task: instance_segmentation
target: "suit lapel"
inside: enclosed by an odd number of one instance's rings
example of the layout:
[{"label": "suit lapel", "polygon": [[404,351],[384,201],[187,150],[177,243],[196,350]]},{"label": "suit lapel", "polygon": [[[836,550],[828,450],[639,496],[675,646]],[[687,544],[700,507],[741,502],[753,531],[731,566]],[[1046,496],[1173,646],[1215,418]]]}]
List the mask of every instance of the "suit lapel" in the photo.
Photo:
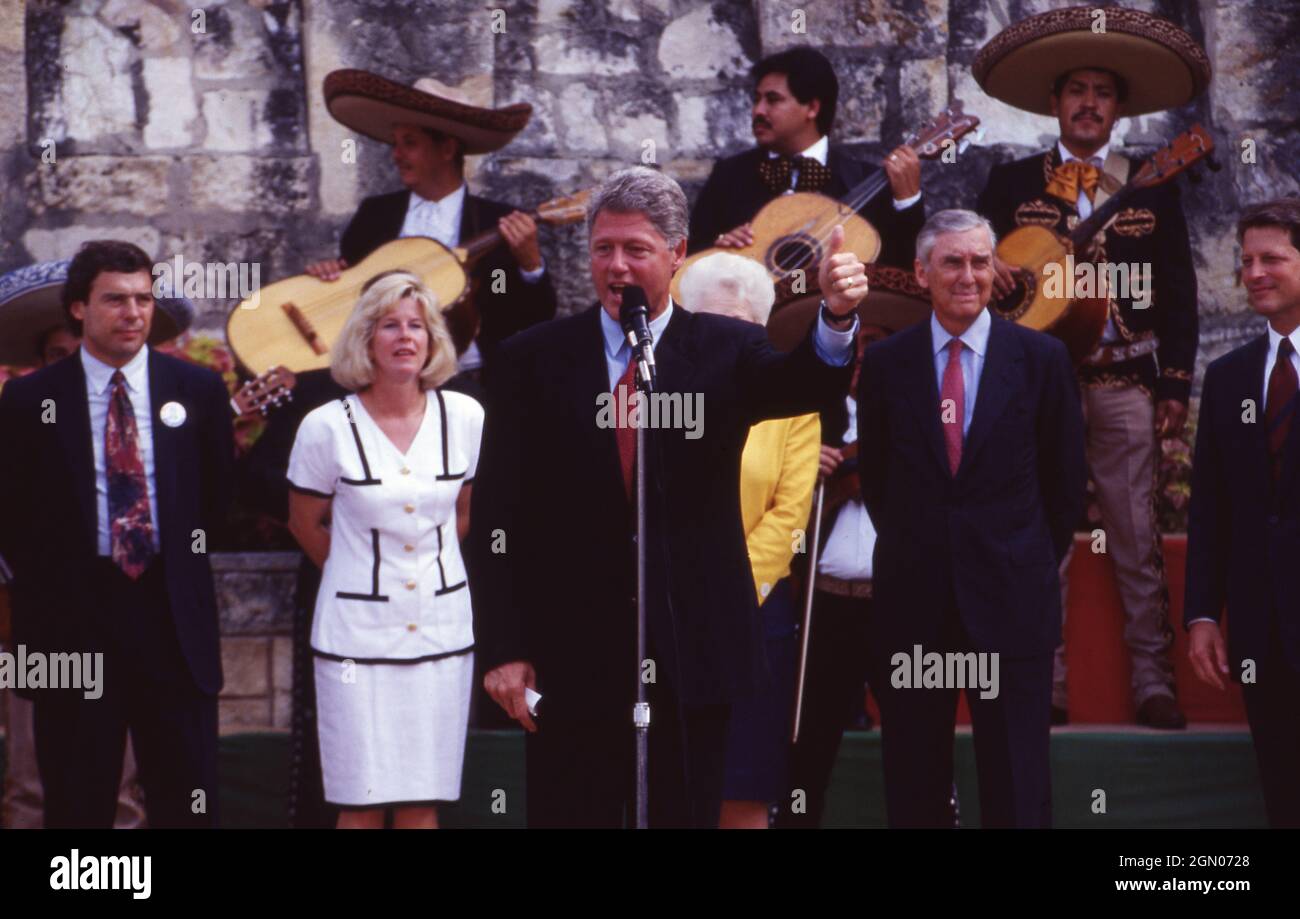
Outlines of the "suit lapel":
[{"label": "suit lapel", "polygon": [[922,435],[930,446],[936,460],[946,474],[951,475],[943,435],[940,414],[939,393],[935,373],[935,366],[932,331],[927,319],[913,336],[913,353],[905,363],[911,378],[906,388],[915,408],[914,414],[922,428]]},{"label": "suit lapel", "polygon": [[469,239],[481,233],[481,217],[479,199],[467,192],[465,196],[463,205],[457,245],[462,245]]},{"label": "suit lapel", "polygon": [[196,406],[188,404],[171,368],[156,351],[150,349],[148,368],[150,400],[150,419],[154,459],[155,481],[155,497],[158,510],[159,543],[165,550],[167,543],[163,536],[174,533],[170,512],[178,506],[177,500],[178,438],[185,425],[198,423],[195,418],[190,417],[174,428],[160,422],[160,411],[169,402],[177,402],[188,412],[192,412]]},{"label": "suit lapel", "polygon": [[690,328],[693,317],[679,305],[675,303],[672,315],[660,341],[655,344],[654,352],[657,369],[658,389],[663,392],[688,392],[695,365]]},{"label": "suit lapel", "polygon": [[1017,375],[1016,366],[1023,359],[1015,348],[1005,321],[994,318],[991,324],[983,365],[976,394],[976,402],[971,424],[964,443],[958,474],[968,467],[979,450],[987,440],[993,424],[1003,411],[1015,389]]},{"label": "suit lapel", "polygon": [[96,477],[86,378],[79,354],[75,354],[56,365],[55,385],[51,389],[57,412],[62,416],[55,425],[69,466],[72,471],[75,496],[82,515],[81,527],[83,548],[92,555],[97,554],[97,522]]},{"label": "suit lapel", "polygon": [[583,316],[582,332],[575,344],[570,360],[561,363],[560,391],[572,394],[567,400],[574,408],[578,429],[586,432],[587,442],[586,447],[595,458],[593,462],[602,480],[602,489],[624,495],[621,464],[618,451],[616,430],[611,427],[603,428],[596,424],[598,405],[596,398],[601,394],[610,392],[604,338],[600,317],[601,307],[598,303]]}]

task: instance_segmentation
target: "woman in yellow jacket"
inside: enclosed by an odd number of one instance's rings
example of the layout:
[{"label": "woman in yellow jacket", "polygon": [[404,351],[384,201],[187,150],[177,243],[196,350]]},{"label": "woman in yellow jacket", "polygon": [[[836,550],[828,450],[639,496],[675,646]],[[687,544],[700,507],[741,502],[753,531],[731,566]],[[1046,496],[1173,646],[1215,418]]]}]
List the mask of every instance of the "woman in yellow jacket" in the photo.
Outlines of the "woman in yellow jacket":
[{"label": "woman in yellow jacket", "polygon": [[[820,449],[820,423],[816,413],[796,417],[768,420],[752,426],[742,456],[740,500],[748,550],[766,639],[766,648],[772,679],[758,696],[733,705],[720,826],[724,828],[768,828],[771,804],[789,802],[787,771],[799,642],[799,615],[797,599],[789,577],[795,548],[803,544],[817,475]],[[772,281],[759,263],[730,253],[719,253],[694,263],[680,282],[684,309],[717,313],[765,325],[775,297]]]}]

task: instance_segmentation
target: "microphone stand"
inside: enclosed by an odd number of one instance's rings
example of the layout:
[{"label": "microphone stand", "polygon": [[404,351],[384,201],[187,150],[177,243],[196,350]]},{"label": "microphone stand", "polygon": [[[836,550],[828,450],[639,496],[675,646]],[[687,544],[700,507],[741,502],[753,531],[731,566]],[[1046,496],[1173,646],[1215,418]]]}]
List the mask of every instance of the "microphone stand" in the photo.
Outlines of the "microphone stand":
[{"label": "microphone stand", "polygon": [[654,387],[652,343],[648,338],[643,342],[634,341],[635,333],[629,333],[637,366],[636,385],[641,402],[636,429],[636,556],[637,632],[636,701],[633,714],[635,734],[635,825],[637,829],[648,829],[648,731],[651,717],[647,686],[641,671],[647,656],[646,573],[646,501],[647,487],[646,420]]}]

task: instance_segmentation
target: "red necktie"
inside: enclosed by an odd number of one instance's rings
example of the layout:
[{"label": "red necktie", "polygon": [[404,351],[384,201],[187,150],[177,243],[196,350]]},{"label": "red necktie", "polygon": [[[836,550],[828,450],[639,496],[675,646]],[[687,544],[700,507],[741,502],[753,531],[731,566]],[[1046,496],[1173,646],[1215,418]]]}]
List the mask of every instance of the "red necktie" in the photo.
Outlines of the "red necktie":
[{"label": "red necktie", "polygon": [[1296,409],[1298,385],[1296,370],[1290,358],[1294,350],[1290,338],[1283,338],[1279,345],[1276,361],[1270,375],[1266,399],[1266,425],[1273,480],[1277,482],[1280,478],[1284,449]]},{"label": "red necktie", "polygon": [[948,361],[943,374],[940,409],[946,447],[951,473],[955,476],[960,465],[963,439],[964,405],[964,385],[960,357],[964,346],[960,339],[954,338],[947,343]]},{"label": "red necktie", "polygon": [[614,393],[617,424],[615,429],[625,490],[630,501],[633,493],[633,474],[636,450],[636,430],[629,425],[622,424],[623,420],[629,416],[631,395],[636,392],[635,381],[636,360],[629,360],[628,367],[615,386]]},{"label": "red necktie", "polygon": [[108,512],[112,561],[129,577],[135,581],[145,571],[153,555],[153,531],[146,475],[140,451],[136,420],[123,375],[120,370],[113,373],[105,435],[105,458]]}]

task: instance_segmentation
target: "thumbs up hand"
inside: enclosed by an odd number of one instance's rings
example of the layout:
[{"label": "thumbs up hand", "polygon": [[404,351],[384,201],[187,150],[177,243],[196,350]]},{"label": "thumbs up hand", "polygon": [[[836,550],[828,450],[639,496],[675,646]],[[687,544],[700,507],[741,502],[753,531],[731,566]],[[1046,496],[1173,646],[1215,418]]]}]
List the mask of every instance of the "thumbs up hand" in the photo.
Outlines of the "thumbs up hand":
[{"label": "thumbs up hand", "polygon": [[842,226],[836,226],[832,232],[825,255],[819,267],[819,285],[823,298],[831,312],[840,317],[848,317],[867,294],[869,289],[864,265],[852,251],[843,251],[844,231]]}]

